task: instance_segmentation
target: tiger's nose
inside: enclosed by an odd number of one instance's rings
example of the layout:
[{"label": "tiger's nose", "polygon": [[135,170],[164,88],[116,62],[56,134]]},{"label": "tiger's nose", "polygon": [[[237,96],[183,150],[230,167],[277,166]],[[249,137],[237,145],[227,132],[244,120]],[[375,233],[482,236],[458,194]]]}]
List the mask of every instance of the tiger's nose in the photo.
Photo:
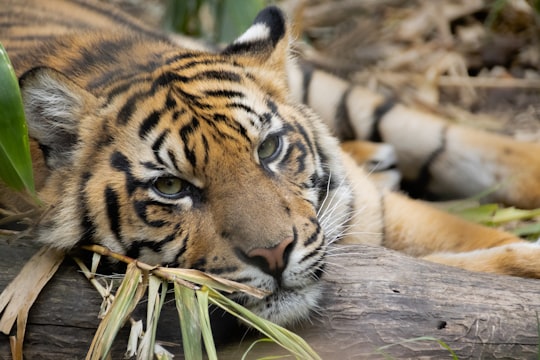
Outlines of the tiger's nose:
[{"label": "tiger's nose", "polygon": [[278,279],[280,278],[288,262],[288,259],[293,247],[293,238],[291,237],[284,240],[276,246],[269,248],[256,248],[252,250],[247,254],[250,261],[253,265],[255,265],[268,274]]}]

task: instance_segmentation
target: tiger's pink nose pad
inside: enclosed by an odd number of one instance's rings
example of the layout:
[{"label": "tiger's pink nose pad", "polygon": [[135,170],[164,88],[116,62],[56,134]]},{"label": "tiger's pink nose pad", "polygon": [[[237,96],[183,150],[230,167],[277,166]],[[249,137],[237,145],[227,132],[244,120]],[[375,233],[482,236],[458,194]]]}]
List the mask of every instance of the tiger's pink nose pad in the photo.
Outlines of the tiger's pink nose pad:
[{"label": "tiger's pink nose pad", "polygon": [[287,264],[289,254],[291,249],[288,247],[293,243],[293,239],[291,236],[272,248],[257,248],[252,250],[247,254],[250,259],[256,262],[257,266],[267,273],[275,277],[280,276]]}]

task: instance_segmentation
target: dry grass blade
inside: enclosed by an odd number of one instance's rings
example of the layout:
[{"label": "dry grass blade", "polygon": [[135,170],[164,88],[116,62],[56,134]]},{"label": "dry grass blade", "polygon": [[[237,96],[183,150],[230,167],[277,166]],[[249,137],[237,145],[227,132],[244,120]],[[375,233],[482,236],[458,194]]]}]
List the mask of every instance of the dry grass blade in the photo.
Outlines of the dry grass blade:
[{"label": "dry grass blade", "polygon": [[[266,343],[273,343],[273,341],[271,339],[267,338],[262,338],[255,341],[247,348],[242,357],[241,360],[246,360],[249,353],[254,349],[257,344]],[[283,356],[279,356],[279,355],[275,357],[278,358],[283,358]]]},{"label": "dry grass blade", "polygon": [[416,338],[408,339],[395,343],[379,347],[375,351],[383,356],[388,359],[393,359],[389,356],[383,351],[397,345],[401,345],[409,343],[413,343],[423,341],[433,341],[439,343],[440,346],[447,350],[448,350],[449,354],[453,360],[459,360],[455,352],[443,341],[439,339],[429,336],[424,336]]},{"label": "dry grass blade", "polygon": [[209,302],[223,309],[246,323],[271,339],[276,343],[287,350],[300,359],[321,359],[318,355],[302,338],[288,330],[280,326],[270,322],[257,316],[247,309],[227,298],[225,296],[210,288],[205,288],[209,293]]},{"label": "dry grass blade", "polygon": [[[146,330],[138,350],[138,359],[152,359],[154,356],[156,332],[161,309],[163,305],[167,290],[167,282],[160,279],[154,276],[150,276],[149,279],[148,294],[147,315]],[[161,296],[159,292],[161,286]]]},{"label": "dry grass blade", "polygon": [[159,272],[170,274],[174,276],[177,276],[185,280],[201,285],[207,286],[220,291],[231,293],[239,291],[258,298],[262,298],[269,294],[262,290],[240,283],[215,276],[193,269],[167,268],[159,268]]},{"label": "dry grass blade", "polygon": [[137,353],[138,346],[139,340],[142,336],[143,332],[143,324],[142,320],[135,321],[134,319],[130,319],[131,325],[130,333],[128,338],[128,342],[127,349],[123,357],[130,359],[134,357]]},{"label": "dry grass blade", "polygon": [[210,324],[210,320],[208,308],[208,291],[196,291],[199,314],[200,324],[203,339],[208,359],[211,360],[217,360],[217,355]]},{"label": "dry grass blade", "polygon": [[11,337],[10,341],[12,348],[12,354],[14,359],[22,359],[22,345],[25,332],[26,322],[29,311],[42,289],[56,272],[64,257],[64,253],[47,247],[43,247],[27,262],[17,276],[4,290],[0,296],[0,312],[3,316],[0,320],[0,331],[8,335],[16,321],[17,323],[17,332],[16,337]]},{"label": "dry grass blade", "polygon": [[115,253],[104,247],[99,245],[88,245],[81,248],[103,255],[111,257],[119,261],[130,264],[134,264],[141,269],[149,272],[166,280],[180,284],[193,290],[198,290],[199,286],[194,284],[206,285],[220,291],[231,293],[236,291],[240,291],[258,298],[262,298],[268,294],[267,292],[247,285],[211,275],[197,270],[191,269],[170,268],[150,265],[137,261],[134,259],[121,254]]},{"label": "dry grass blade", "polygon": [[[107,310],[114,300],[114,296],[111,294],[112,282],[109,286],[105,287],[101,284],[98,281],[95,277],[96,269],[94,264],[96,259],[96,257],[93,258],[92,270],[88,269],[84,263],[78,258],[72,258],[77,264],[86,278],[91,283],[101,296],[103,299],[102,309],[101,314],[106,314]],[[98,255],[97,253],[93,255]]]},{"label": "dry grass blade", "polygon": [[202,358],[201,330],[197,307],[197,302],[194,291],[175,283],[174,285],[176,304],[180,321],[185,359],[201,360]]},{"label": "dry grass blade", "polygon": [[[321,359],[304,340],[295,334],[255,315],[248,310],[221,294],[218,290],[230,293],[240,291],[261,298],[265,296],[266,292],[238,283],[207,274],[196,270],[188,269],[167,268],[149,265],[119,254],[114,253],[98,245],[85,246],[85,249],[109,256],[129,264],[126,276],[119,289],[109,312],[100,325],[93,342],[91,351],[86,359],[95,359],[100,356],[106,356],[116,333],[138,301],[137,296],[130,295],[137,291],[144,292],[134,281],[133,273],[137,269],[140,278],[141,270],[152,278],[156,276],[168,281],[174,282],[175,299],[180,321],[184,350],[184,354],[187,359],[203,359],[201,337],[203,338],[209,359],[218,359],[211,333],[208,310],[208,302],[218,306],[250,325],[299,358],[304,359]],[[158,281],[153,286],[149,298],[149,323],[147,327],[151,341],[155,340],[155,332],[156,320],[164,298],[163,287],[161,301],[157,295]],[[139,351],[139,357],[148,358],[152,357],[146,346],[144,351]],[[123,305],[115,305],[120,302],[119,297],[126,298]],[[121,315],[117,315],[111,320],[118,308]],[[103,335],[104,331],[108,331],[108,336]],[[104,330],[111,326],[112,330]]]},{"label": "dry grass blade", "polygon": [[117,333],[144,294],[146,289],[146,282],[142,281],[143,273],[134,263],[128,265],[125,276],[116,294],[115,299],[104,319],[101,322],[97,330],[86,358],[87,360],[91,360],[103,359],[107,357]]}]

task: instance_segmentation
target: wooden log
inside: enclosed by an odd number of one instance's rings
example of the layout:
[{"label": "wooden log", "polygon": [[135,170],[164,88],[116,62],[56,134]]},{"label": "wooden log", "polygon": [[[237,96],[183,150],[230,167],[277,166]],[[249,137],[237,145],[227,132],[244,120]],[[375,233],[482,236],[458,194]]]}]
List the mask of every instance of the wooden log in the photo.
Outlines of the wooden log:
[{"label": "wooden log", "polygon": [[[325,278],[325,299],[319,312],[311,322],[293,329],[311,344],[323,358],[384,358],[376,349],[382,345],[396,344],[383,352],[399,359],[427,357],[432,358],[449,358],[450,353],[437,342],[424,340],[402,342],[422,336],[433,337],[445,342],[460,358],[534,358],[538,352],[538,313],[540,309],[540,281],[519,278],[474,273],[421,261],[383,248],[358,245],[343,247],[340,255],[332,256]],[[97,315],[101,301],[100,297],[69,260],[46,287],[31,311],[25,343],[25,356],[29,359],[83,358],[98,324]],[[36,249],[25,245],[0,243],[0,290],[2,290]],[[227,339],[234,331],[236,321],[217,317],[219,342],[231,341],[230,345],[220,347],[220,359],[238,359],[253,340],[247,337],[238,346],[243,330],[237,338]],[[173,305],[164,310],[158,339],[169,342],[168,349],[182,359],[178,321]],[[115,345],[113,359],[120,358],[124,351],[128,330],[124,329]],[[10,359],[8,337],[0,334],[0,359]],[[280,352],[274,347],[265,347],[256,345],[253,356]]]}]

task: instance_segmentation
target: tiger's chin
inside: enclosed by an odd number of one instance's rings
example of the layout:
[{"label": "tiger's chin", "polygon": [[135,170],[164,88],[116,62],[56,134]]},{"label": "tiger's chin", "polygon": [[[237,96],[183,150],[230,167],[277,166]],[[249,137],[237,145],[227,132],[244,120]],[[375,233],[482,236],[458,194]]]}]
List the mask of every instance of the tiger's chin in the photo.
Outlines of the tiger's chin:
[{"label": "tiger's chin", "polygon": [[319,283],[314,283],[304,287],[290,288],[278,288],[269,295],[262,299],[258,299],[253,297],[245,297],[240,300],[241,304],[257,315],[274,323],[283,326],[291,326],[302,322],[308,319],[312,313],[316,311],[322,297],[322,285]]}]

